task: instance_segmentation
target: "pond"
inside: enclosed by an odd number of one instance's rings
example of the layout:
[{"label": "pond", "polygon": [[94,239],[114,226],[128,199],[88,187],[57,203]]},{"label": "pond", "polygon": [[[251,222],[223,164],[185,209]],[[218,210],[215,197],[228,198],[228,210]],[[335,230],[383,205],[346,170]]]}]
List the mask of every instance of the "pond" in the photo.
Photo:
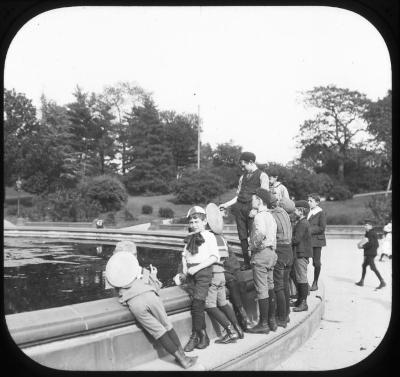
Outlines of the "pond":
[{"label": "pond", "polygon": [[[56,307],[112,297],[117,293],[112,289],[105,289],[104,271],[106,264],[116,245],[96,243],[85,243],[81,241],[67,240],[63,241],[43,238],[4,237],[4,306],[6,315],[16,313]],[[137,244],[139,264],[147,268],[151,262],[158,270],[158,276],[164,287],[176,285],[172,279],[177,272],[181,259],[181,249],[166,248],[161,245],[144,245]]]}]

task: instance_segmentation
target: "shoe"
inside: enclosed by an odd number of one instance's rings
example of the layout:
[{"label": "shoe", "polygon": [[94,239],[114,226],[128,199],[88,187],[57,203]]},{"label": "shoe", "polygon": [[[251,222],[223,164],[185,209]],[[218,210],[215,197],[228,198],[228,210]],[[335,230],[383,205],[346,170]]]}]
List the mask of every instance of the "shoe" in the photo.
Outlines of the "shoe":
[{"label": "shoe", "polygon": [[241,271],[250,270],[252,268],[250,264],[248,263],[244,263],[240,268]]},{"label": "shoe", "polygon": [[277,318],[276,317],[276,322],[277,326],[285,328],[287,327],[287,321],[286,319],[284,320]]},{"label": "shoe", "polygon": [[268,334],[270,331],[270,329],[267,321],[260,321],[258,324],[248,330],[248,332],[253,333],[264,334]]},{"label": "shoe", "polygon": [[194,365],[197,362],[198,356],[194,356],[192,357],[186,356],[182,351],[178,349],[178,351],[174,353],[175,358],[181,366],[185,369],[187,369]]},{"label": "shoe", "polygon": [[358,281],[360,282],[355,283],[355,285],[363,287],[361,286],[364,286],[364,284],[363,280]]},{"label": "shoe", "polygon": [[380,285],[375,289],[380,289],[386,286],[386,283],[382,280],[380,283]]},{"label": "shoe", "polygon": [[234,324],[234,329],[236,332],[238,336],[238,338],[243,339],[244,337],[244,333],[242,329],[239,324],[235,325]]},{"label": "shoe", "polygon": [[286,322],[289,323],[290,323],[290,319],[289,314],[286,318]]},{"label": "shoe", "polygon": [[193,331],[190,337],[188,342],[184,348],[184,352],[190,352],[194,350],[197,346],[199,342],[199,338],[197,332]]},{"label": "shoe", "polygon": [[296,307],[300,304],[301,300],[297,299],[296,301],[291,301],[289,304],[290,307]]},{"label": "shoe", "polygon": [[315,280],[312,284],[311,289],[310,287],[309,291],[314,291],[318,290],[318,286],[316,281]]},{"label": "shoe", "polygon": [[207,333],[205,329],[203,329],[198,332],[199,340],[198,344],[197,344],[196,348],[200,349],[204,349],[205,348],[210,344],[210,340]]},{"label": "shoe", "polygon": [[239,323],[242,329],[246,332],[247,330],[251,325],[251,323],[243,306],[239,307],[238,307],[235,313]]},{"label": "shoe", "polygon": [[308,310],[308,304],[307,306],[306,300],[302,300],[299,306],[293,308],[293,312],[297,312],[306,311]]}]

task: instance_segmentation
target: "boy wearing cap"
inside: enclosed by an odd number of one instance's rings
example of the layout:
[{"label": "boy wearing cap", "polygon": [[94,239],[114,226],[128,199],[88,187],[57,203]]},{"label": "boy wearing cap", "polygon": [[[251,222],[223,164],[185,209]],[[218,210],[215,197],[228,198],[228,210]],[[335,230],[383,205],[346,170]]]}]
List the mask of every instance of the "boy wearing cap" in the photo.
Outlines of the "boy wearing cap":
[{"label": "boy wearing cap", "polygon": [[[276,253],[278,258],[275,266],[274,267],[274,293],[276,296],[276,308],[277,312],[276,319],[276,323],[272,318],[276,317],[273,312],[270,316],[270,326],[271,330],[275,331],[277,326],[286,327],[290,310],[290,298],[289,279],[293,261],[292,238],[292,225],[288,213],[282,207],[278,206],[278,197],[274,195],[271,195],[271,199],[268,205],[277,225],[277,236]],[[283,200],[282,205],[286,204]]]},{"label": "boy wearing cap", "polygon": [[191,313],[192,317],[192,333],[187,344],[184,348],[184,352],[189,352],[196,348],[202,349],[207,347],[210,341],[206,331],[205,312],[205,302],[213,275],[213,264],[219,261],[218,247],[215,236],[209,231],[205,229],[207,224],[205,211],[202,207],[196,206],[188,210],[189,226],[194,233],[185,238],[185,246],[182,255],[182,270],[187,279],[192,295]]},{"label": "boy wearing cap", "polygon": [[276,240],[277,224],[267,207],[267,203],[271,202],[272,194],[267,190],[258,187],[252,197],[252,207],[256,212],[252,226],[250,236],[251,261],[253,273],[254,284],[259,307],[259,323],[247,331],[253,333],[259,333],[268,334],[270,330],[269,323],[269,316],[270,314],[269,305],[276,305],[273,299],[269,300],[270,294],[274,290],[273,274],[273,270],[277,260],[277,256],[275,252],[276,246]]},{"label": "boy wearing cap", "polygon": [[255,162],[256,158],[255,154],[251,152],[243,152],[239,158],[239,164],[244,174],[240,177],[236,196],[231,200],[220,205],[222,210],[235,204],[235,208],[234,213],[236,221],[238,234],[241,243],[241,247],[244,260],[244,264],[242,269],[250,269],[249,246],[248,242],[252,221],[249,215],[252,208],[252,196],[259,187],[269,191],[269,179],[267,174],[259,169],[258,168]]},{"label": "boy wearing cap", "polygon": [[138,323],[172,355],[185,370],[196,363],[197,357],[187,357],[184,352],[178,336],[174,329],[161,300],[158,294],[161,284],[157,277],[157,269],[150,264],[150,271],[141,267],[133,253],[128,251],[117,251],[109,260],[106,267],[106,278],[110,285],[119,289],[120,303],[128,306]]},{"label": "boy wearing cap", "polygon": [[269,176],[269,189],[271,192],[277,199],[278,203],[284,198],[290,199],[289,194],[287,189],[282,183],[278,181],[278,174],[274,173],[270,173]]},{"label": "boy wearing cap", "polygon": [[374,260],[377,254],[377,250],[379,245],[377,235],[373,226],[373,221],[369,219],[364,221],[366,233],[365,232],[366,243],[362,243],[364,244],[359,247],[364,249],[364,260],[362,266],[362,276],[360,281],[354,284],[359,286],[363,286],[366,273],[367,266],[370,266],[370,268],[376,275],[380,281],[380,285],[375,289],[380,289],[386,286],[386,284],[376,267]]},{"label": "boy wearing cap", "polygon": [[309,258],[312,257],[311,228],[307,219],[306,219],[309,209],[309,205],[307,201],[303,200],[295,201],[295,214],[298,219],[294,226],[293,233],[292,243],[295,255],[293,267],[295,277],[297,292],[297,300],[293,309],[294,312],[307,311],[308,309],[307,301],[308,291],[307,267],[309,262]]},{"label": "boy wearing cap", "polygon": [[309,221],[311,231],[312,239],[313,257],[312,255],[314,270],[314,277],[312,285],[310,289],[312,291],[318,290],[318,279],[320,274],[321,268],[321,251],[323,246],[326,246],[325,227],[326,229],[326,214],[319,205],[320,201],[319,194],[313,193],[308,195],[308,202],[310,210],[307,216],[307,220]]}]

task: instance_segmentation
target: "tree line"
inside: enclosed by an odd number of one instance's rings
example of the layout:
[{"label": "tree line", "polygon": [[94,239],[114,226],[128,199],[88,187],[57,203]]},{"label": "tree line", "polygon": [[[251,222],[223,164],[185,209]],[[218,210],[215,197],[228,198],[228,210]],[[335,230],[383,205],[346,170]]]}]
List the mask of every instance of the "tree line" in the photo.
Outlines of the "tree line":
[{"label": "tree line", "polygon": [[[24,191],[43,196],[63,192],[72,192],[89,180],[102,175],[120,181],[130,195],[175,193],[179,202],[205,201],[236,185],[240,174],[237,164],[242,148],[231,141],[212,147],[207,143],[201,145],[201,170],[196,169],[199,118],[196,114],[177,113],[172,110],[160,111],[151,94],[140,87],[127,82],[121,82],[114,85],[105,87],[101,93],[87,93],[78,86],[73,93],[74,101],[65,105],[60,105],[42,95],[40,109],[36,109],[32,102],[25,94],[6,89],[4,93],[4,183],[10,187],[20,177]],[[300,124],[296,140],[300,153],[300,158],[285,165],[269,162],[259,165],[264,171],[277,173],[294,197],[301,197],[311,191],[334,197],[335,192],[347,196],[357,192],[385,189],[391,174],[392,163],[391,150],[391,91],[383,98],[372,102],[362,93],[332,86],[314,88],[302,94],[302,102],[313,110],[313,117]],[[199,184],[203,189],[194,190]]]}]

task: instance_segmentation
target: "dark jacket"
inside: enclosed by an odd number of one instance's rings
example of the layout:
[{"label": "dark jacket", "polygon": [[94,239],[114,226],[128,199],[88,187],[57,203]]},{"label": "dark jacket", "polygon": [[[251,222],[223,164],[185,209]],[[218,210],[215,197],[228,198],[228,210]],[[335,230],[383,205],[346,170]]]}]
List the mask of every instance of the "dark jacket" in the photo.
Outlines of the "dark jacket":
[{"label": "dark jacket", "polygon": [[375,229],[370,229],[372,230],[365,232],[365,237],[368,238],[368,242],[363,246],[364,252],[364,256],[375,256],[377,255],[377,251],[379,244],[378,238]]},{"label": "dark jacket", "polygon": [[299,220],[294,227],[293,234],[292,242],[294,254],[296,258],[311,257],[313,256],[312,247],[312,239],[309,222],[306,218],[302,218],[304,219]]},{"label": "dark jacket", "polygon": [[307,219],[310,225],[312,240],[311,238],[312,246],[313,247],[321,247],[326,246],[325,227],[326,229],[326,215],[324,211],[323,210]]},{"label": "dark jacket", "polygon": [[260,169],[256,169],[253,173],[249,174],[250,173],[247,173],[242,176],[242,180],[240,188],[240,191],[237,198],[237,201],[241,203],[247,203],[251,202],[252,198],[252,196],[259,187],[261,186],[260,181],[260,177],[262,172]]}]

